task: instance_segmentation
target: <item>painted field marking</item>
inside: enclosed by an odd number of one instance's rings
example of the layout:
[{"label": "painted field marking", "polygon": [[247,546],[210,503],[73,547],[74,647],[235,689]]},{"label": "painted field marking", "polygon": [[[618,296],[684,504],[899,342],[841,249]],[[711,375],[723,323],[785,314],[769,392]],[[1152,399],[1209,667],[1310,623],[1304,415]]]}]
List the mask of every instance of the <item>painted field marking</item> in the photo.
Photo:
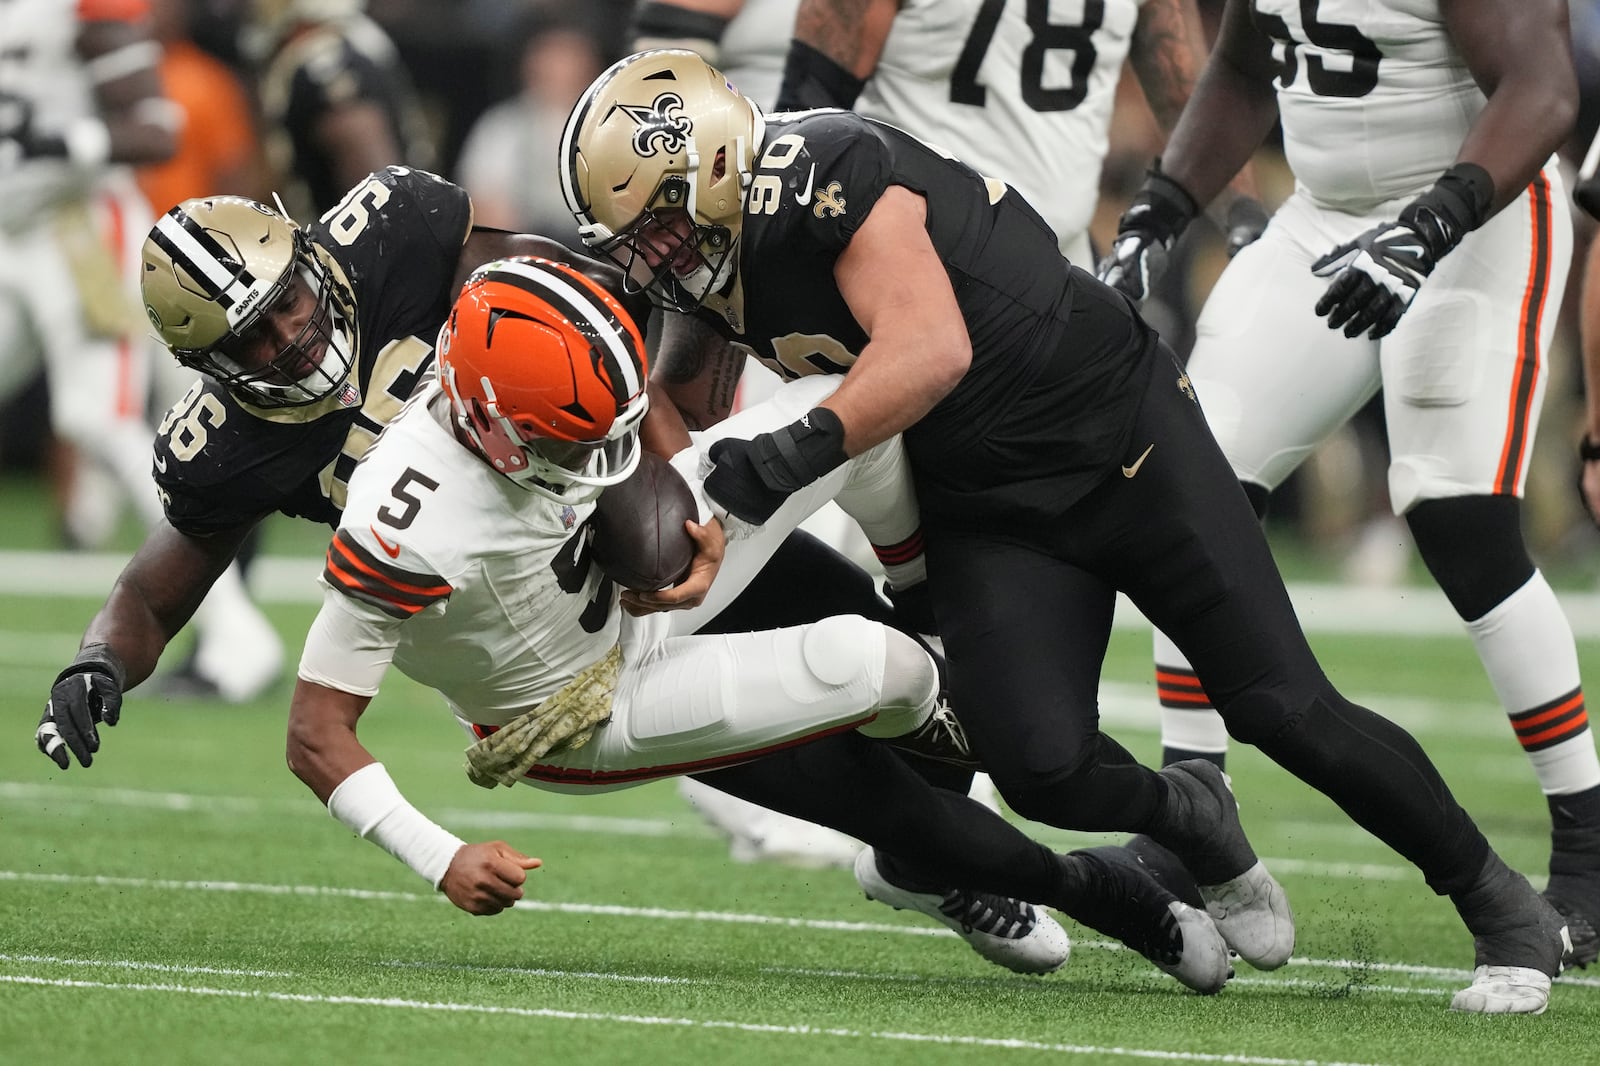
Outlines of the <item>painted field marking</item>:
[{"label": "painted field marking", "polygon": [[451,1001],[427,1001],[388,997],[337,996],[252,989],[231,989],[169,984],[116,983],[44,978],[27,975],[0,975],[0,982],[35,986],[176,994],[315,1005],[354,1006],[449,1013],[469,1013],[542,1019],[730,1031],[754,1034],[868,1040],[1134,1058],[1144,1060],[1229,1064],[1233,1066],[1379,1066],[1372,1064],[1247,1055],[1236,1053],[1218,1054],[1148,1048],[1052,1043],[1015,1039],[770,1024],[736,1021],[546,1009]]}]

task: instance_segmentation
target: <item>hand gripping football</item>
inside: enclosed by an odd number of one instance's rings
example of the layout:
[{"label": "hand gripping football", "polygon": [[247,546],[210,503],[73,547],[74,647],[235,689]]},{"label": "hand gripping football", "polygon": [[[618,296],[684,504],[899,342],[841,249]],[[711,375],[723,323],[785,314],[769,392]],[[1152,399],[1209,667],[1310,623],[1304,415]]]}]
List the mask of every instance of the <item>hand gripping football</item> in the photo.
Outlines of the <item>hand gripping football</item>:
[{"label": "hand gripping football", "polygon": [[592,548],[594,560],[615,583],[635,591],[654,591],[676,583],[686,576],[695,553],[695,544],[683,527],[685,520],[698,520],[698,509],[692,492],[682,477],[663,458],[647,452],[642,455],[638,468],[626,481],[607,487],[598,499],[593,521],[595,532]]}]

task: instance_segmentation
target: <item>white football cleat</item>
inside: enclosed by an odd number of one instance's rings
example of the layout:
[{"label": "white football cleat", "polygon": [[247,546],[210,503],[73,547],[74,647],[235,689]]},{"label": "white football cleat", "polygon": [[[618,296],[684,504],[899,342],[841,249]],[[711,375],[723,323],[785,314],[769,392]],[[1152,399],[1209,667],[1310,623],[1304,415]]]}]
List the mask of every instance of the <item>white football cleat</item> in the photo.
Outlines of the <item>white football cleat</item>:
[{"label": "white football cleat", "polygon": [[1198,887],[1207,911],[1231,949],[1258,970],[1272,970],[1281,967],[1289,960],[1294,944],[1294,918],[1283,888],[1259,861],[1242,875],[1224,883]]},{"label": "white football cleat", "polygon": [[918,892],[893,884],[881,872],[873,849],[867,847],[856,858],[854,868],[856,880],[868,899],[884,903],[894,908],[919,911],[954,930],[980,955],[994,964],[1022,974],[1045,974],[1057,970],[1068,961],[1071,943],[1064,929],[1049,914],[1031,904],[992,893],[952,890],[945,893]]},{"label": "white football cleat", "polygon": [[1176,812],[1173,827],[1178,834],[1167,843],[1194,875],[1207,910],[1230,948],[1242,959],[1259,970],[1280,968],[1291,957],[1294,941],[1294,921],[1285,891],[1258,859],[1243,830],[1229,780],[1216,765],[1200,758],[1171,764],[1159,772],[1169,782],[1168,801]]},{"label": "white football cleat", "polygon": [[1515,966],[1481,965],[1475,968],[1472,984],[1453,995],[1450,1005],[1452,1011],[1492,1014],[1542,1014],[1548,1005],[1552,981],[1550,977],[1534,968]]}]

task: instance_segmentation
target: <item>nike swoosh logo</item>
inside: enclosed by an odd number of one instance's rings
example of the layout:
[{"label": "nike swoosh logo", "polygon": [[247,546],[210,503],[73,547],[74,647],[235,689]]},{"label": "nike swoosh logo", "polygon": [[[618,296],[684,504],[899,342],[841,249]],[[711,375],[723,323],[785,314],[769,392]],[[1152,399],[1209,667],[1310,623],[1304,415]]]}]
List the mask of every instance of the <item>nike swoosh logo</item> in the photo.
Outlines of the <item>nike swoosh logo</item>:
[{"label": "nike swoosh logo", "polygon": [[812,164],[808,176],[807,181],[804,188],[801,192],[796,194],[796,202],[803,206],[810,201],[812,194],[814,180],[815,164]]},{"label": "nike swoosh logo", "polygon": [[154,456],[153,463],[158,472],[165,473],[167,470],[167,462],[158,451]]},{"label": "nike swoosh logo", "polygon": [[377,532],[375,527],[369,524],[369,528],[372,532],[375,539],[382,550],[392,559],[397,559],[400,552],[400,548],[397,544],[392,546]]},{"label": "nike swoosh logo", "polygon": [[1146,459],[1154,448],[1153,442],[1131,465],[1125,465],[1121,467],[1121,472],[1125,478],[1133,478],[1139,471]]}]

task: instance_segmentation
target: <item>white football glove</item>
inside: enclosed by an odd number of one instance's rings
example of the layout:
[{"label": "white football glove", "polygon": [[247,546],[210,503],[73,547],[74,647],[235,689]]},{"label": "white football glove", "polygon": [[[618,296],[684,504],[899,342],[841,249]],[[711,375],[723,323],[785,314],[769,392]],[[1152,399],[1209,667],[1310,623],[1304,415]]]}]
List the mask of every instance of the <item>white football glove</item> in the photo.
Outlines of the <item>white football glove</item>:
[{"label": "white football glove", "polygon": [[1330,251],[1312,265],[1315,276],[1334,278],[1315,308],[1316,314],[1327,318],[1330,329],[1342,328],[1345,336],[1353,338],[1365,331],[1372,340],[1390,334],[1435,266],[1435,258],[1423,236],[1410,224],[1399,220],[1381,224]]}]

